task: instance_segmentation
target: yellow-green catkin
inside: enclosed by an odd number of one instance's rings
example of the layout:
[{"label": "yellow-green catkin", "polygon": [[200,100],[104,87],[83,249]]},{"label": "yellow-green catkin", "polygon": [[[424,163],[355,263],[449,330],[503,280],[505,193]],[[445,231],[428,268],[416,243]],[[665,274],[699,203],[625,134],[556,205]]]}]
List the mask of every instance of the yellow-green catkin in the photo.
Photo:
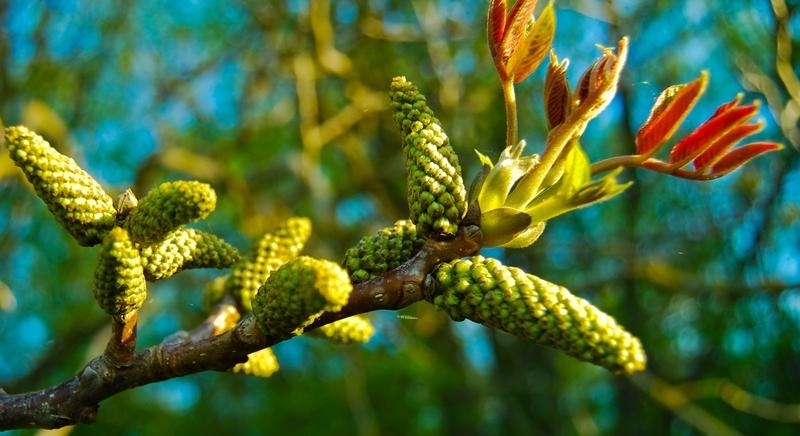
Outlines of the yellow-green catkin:
[{"label": "yellow-green catkin", "polygon": [[304,256],[300,256],[288,262],[272,273],[253,299],[252,308],[261,328],[267,335],[279,338],[302,334],[304,328],[310,324],[326,311],[337,312],[347,303],[352,286],[346,271],[336,263]]},{"label": "yellow-green catkin", "polygon": [[394,117],[404,135],[403,148],[406,160],[408,183],[408,199],[411,219],[416,225],[421,235],[426,235],[438,233],[446,235],[455,234],[466,210],[466,193],[461,175],[461,170],[457,155],[449,143],[449,139],[428,105],[424,96],[417,90],[416,86],[404,77],[394,77],[391,86],[391,97]]},{"label": "yellow-green catkin", "polygon": [[227,268],[240,260],[240,255],[234,247],[215,235],[194,229],[181,228],[168,234],[163,241],[148,245],[137,244],[141,254],[145,276],[149,282],[167,278],[182,270],[200,268]]},{"label": "yellow-green catkin", "polygon": [[111,316],[121,318],[133,310],[138,310],[143,304],[147,296],[144,274],[139,255],[125,230],[119,227],[114,227],[104,238],[96,269],[93,290],[95,298],[102,309]]},{"label": "yellow-green catkin", "polygon": [[393,226],[382,229],[375,234],[363,237],[356,246],[347,250],[343,264],[347,268],[353,283],[359,283],[369,280],[400,266],[420,250],[425,240],[417,234],[415,225],[410,220],[399,220]]},{"label": "yellow-green catkin", "polygon": [[232,268],[230,277],[226,284],[227,292],[234,297],[239,305],[246,311],[251,311],[251,300],[258,290],[264,283],[272,272],[291,259],[295,258],[301,251],[311,234],[312,227],[309,219],[301,217],[292,217],[277,229],[262,236],[253,252]]},{"label": "yellow-green catkin", "polygon": [[134,241],[144,244],[150,244],[161,241],[171,232],[183,225],[204,218],[216,208],[216,192],[207,184],[195,181],[174,181],[164,183],[149,191],[145,197],[139,200],[138,205],[131,213],[126,221],[126,228]]},{"label": "yellow-green catkin", "polygon": [[204,289],[202,302],[204,313],[211,313],[214,309],[223,299],[226,294],[225,291],[225,283],[229,276],[228,274],[223,276],[217,277],[209,282]]},{"label": "yellow-green catkin", "polygon": [[232,369],[233,372],[260,377],[269,377],[279,370],[279,364],[276,357],[271,348],[266,348],[248,355],[248,359],[246,362],[238,364]]},{"label": "yellow-green catkin", "polygon": [[576,358],[602,366],[616,373],[631,373],[643,370],[646,365],[646,356],[639,339],[631,335],[612,318],[581,298],[575,296],[563,287],[548,282],[529,274],[518,268],[505,266],[497,260],[477,256],[441,264],[434,274],[435,281],[434,304],[448,313],[452,319],[459,321],[465,318],[492,327],[559,349]]},{"label": "yellow-green catkin", "polygon": [[371,339],[375,332],[375,328],[367,317],[362,315],[355,315],[323,326],[310,332],[313,336],[327,339],[334,342],[343,344],[354,343],[366,343]]},{"label": "yellow-green catkin", "polygon": [[86,172],[71,158],[61,154],[51,146],[40,136],[23,126],[5,128],[5,139],[11,158],[22,171],[37,193],[60,223],[81,245],[90,246],[98,244],[114,225],[116,216],[112,198],[103,190],[99,183]]}]

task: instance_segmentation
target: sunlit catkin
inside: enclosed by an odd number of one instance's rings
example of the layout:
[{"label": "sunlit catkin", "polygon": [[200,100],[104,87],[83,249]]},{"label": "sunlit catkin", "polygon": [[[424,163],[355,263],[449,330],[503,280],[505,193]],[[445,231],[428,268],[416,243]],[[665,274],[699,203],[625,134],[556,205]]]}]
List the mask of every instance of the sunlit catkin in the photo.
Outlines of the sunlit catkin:
[{"label": "sunlit catkin", "polygon": [[215,209],[217,197],[215,191],[207,184],[195,181],[175,181],[163,183],[151,190],[138,202],[138,206],[130,214],[126,222],[126,228],[129,232],[132,240],[142,244],[150,244],[161,241],[171,232],[183,225],[205,217]]},{"label": "sunlit catkin", "polygon": [[616,373],[631,373],[643,370],[646,364],[646,356],[639,340],[626,331],[610,316],[604,313],[585,300],[575,296],[563,287],[548,282],[529,274],[518,268],[505,266],[497,260],[476,256],[471,258],[457,260],[440,265],[434,274],[435,280],[434,304],[445,311],[455,320],[467,319],[562,350],[573,357],[602,366]]},{"label": "sunlit catkin", "polygon": [[240,255],[234,247],[215,235],[198,230],[181,228],[168,234],[163,241],[147,245],[137,244],[141,254],[145,275],[148,281],[154,281],[167,278],[182,270],[200,268],[227,268],[240,260]]},{"label": "sunlit catkin", "polygon": [[327,339],[333,342],[345,344],[350,343],[366,343],[371,339],[375,332],[375,328],[367,317],[362,315],[355,315],[323,326],[310,332],[313,336]]},{"label": "sunlit catkin", "polygon": [[121,318],[130,312],[139,309],[145,301],[147,293],[145,280],[139,254],[123,228],[115,227],[104,238],[95,274],[93,293],[100,307],[109,315]]},{"label": "sunlit catkin", "polygon": [[352,286],[346,271],[338,265],[329,261],[302,256],[289,261],[272,273],[265,283],[258,291],[253,301],[253,311],[262,329],[267,335],[280,338],[303,333],[303,329],[314,321],[325,311],[337,312],[347,303]]},{"label": "sunlit catkin", "polygon": [[309,219],[300,217],[294,217],[288,219],[283,225],[273,231],[266,234],[259,240],[255,250],[242,261],[233,267],[229,278],[226,283],[226,292],[233,296],[244,310],[251,310],[251,300],[260,287],[267,279],[271,273],[289,260],[296,257],[301,251],[310,236],[312,227]]},{"label": "sunlit catkin", "polygon": [[458,158],[438,120],[434,116],[423,95],[417,90],[416,86],[404,77],[394,77],[391,86],[391,97],[394,117],[403,134],[403,150],[405,155],[408,181],[408,200],[411,220],[415,223],[421,235],[437,233],[451,235],[455,233],[466,210],[466,192],[464,187]]},{"label": "sunlit catkin", "polygon": [[407,220],[399,220],[393,226],[382,229],[375,234],[366,236],[360,240],[356,246],[347,250],[343,264],[347,269],[353,282],[358,283],[369,280],[400,266],[418,252],[424,243],[424,238],[418,235],[414,224]]},{"label": "sunlit catkin", "polygon": [[269,377],[279,370],[279,364],[276,357],[271,348],[266,348],[259,351],[249,354],[246,362],[238,364],[231,370],[235,373],[240,373],[260,377]]},{"label": "sunlit catkin", "polygon": [[114,225],[116,214],[112,199],[102,188],[99,183],[86,172],[71,158],[61,154],[51,146],[40,136],[23,126],[5,128],[5,139],[11,158],[22,171],[37,193],[64,228],[83,246],[97,245]]}]

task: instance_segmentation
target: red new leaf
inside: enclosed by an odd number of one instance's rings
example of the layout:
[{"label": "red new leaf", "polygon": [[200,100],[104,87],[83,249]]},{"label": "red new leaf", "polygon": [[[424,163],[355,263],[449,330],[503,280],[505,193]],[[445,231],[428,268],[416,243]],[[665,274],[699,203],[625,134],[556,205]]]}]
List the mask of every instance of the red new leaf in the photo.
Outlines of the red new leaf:
[{"label": "red new leaf", "polygon": [[490,49],[493,59],[497,60],[497,56],[504,37],[506,20],[507,8],[506,0],[491,0],[488,9],[487,24],[488,40]]},{"label": "red new leaf", "polygon": [[642,155],[649,155],[656,152],[664,143],[668,141],[684,120],[687,115],[692,109],[704,91],[707,84],[708,76],[707,72],[702,72],[699,78],[686,84],[673,86],[663,91],[656,101],[647,120],[641,127],[636,137],[636,144],[637,152]]},{"label": "red new leaf", "polygon": [[698,172],[703,172],[708,168],[716,164],[728,150],[744,138],[762,130],[764,126],[763,122],[759,122],[754,124],[745,124],[735,127],[715,141],[709,148],[695,159],[693,163]]},{"label": "red new leaf", "polygon": [[519,83],[529,76],[540,64],[551,48],[555,33],[556,19],[552,1],[550,1],[539,16],[535,21],[533,26],[525,37],[524,43],[518,46],[517,52],[508,60],[508,67],[509,73],[514,79],[515,83]]},{"label": "red new leaf", "polygon": [[548,131],[563,123],[570,111],[571,107],[571,101],[570,90],[566,75],[566,70],[568,66],[568,62],[565,58],[560,64],[555,54],[551,53],[550,63],[548,66],[544,88],[544,98],[545,110],[547,117]]},{"label": "red new leaf", "polygon": [[501,46],[502,59],[507,60],[512,56],[524,34],[527,27],[531,21],[533,13],[537,0],[518,0],[515,4],[508,15],[506,22],[506,27]]},{"label": "red new leaf", "polygon": [[758,102],[751,105],[737,106],[738,100],[721,105],[712,117],[676,144],[670,153],[669,162],[677,167],[681,167],[705,151],[721,136],[733,128],[743,123],[757,113],[759,106]]},{"label": "red new leaf", "polygon": [[726,174],[738,168],[754,158],[765,153],[782,149],[782,145],[771,142],[755,142],[743,146],[733,150],[721,158],[711,169],[711,175],[718,177]]}]

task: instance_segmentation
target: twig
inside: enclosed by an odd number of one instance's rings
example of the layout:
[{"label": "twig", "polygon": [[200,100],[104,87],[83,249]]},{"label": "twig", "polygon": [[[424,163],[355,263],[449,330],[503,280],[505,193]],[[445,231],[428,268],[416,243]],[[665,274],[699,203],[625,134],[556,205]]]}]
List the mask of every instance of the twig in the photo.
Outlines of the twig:
[{"label": "twig", "polygon": [[[100,402],[125,390],[156,382],[209,370],[224,371],[247,359],[248,354],[278,343],[288,338],[265,335],[251,314],[239,321],[234,328],[218,335],[195,340],[167,341],[135,353],[128,366],[117,366],[104,356],[95,357],[74,377],[57,386],[33,392],[0,396],[0,430],[19,428],[56,428],[81,423],[95,422]],[[385,309],[398,309],[423,299],[430,290],[425,287],[427,276],[438,263],[477,253],[483,237],[477,226],[468,226],[460,231],[455,238],[441,241],[429,240],[418,254],[400,267],[376,279],[355,285],[347,305],[339,312],[326,314],[308,329],[312,329],[350,315]],[[228,319],[224,309],[212,316],[216,319]],[[200,327],[192,332],[207,332],[208,328]],[[215,324],[207,319],[204,323]]]},{"label": "twig", "polygon": [[108,359],[109,363],[117,367],[121,367],[130,366],[133,360],[136,347],[136,339],[138,316],[138,311],[134,310],[124,316],[120,319],[114,318],[112,321],[112,334],[104,353],[105,358]]}]

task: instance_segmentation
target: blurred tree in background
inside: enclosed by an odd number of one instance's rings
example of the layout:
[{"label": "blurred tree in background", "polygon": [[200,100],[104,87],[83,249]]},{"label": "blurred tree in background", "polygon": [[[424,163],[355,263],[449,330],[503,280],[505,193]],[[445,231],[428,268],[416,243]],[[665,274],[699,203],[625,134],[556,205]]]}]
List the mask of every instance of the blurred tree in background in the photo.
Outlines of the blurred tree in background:
[{"label": "blurred tree in background", "polygon": [[[487,254],[568,286],[614,316],[642,340],[649,357],[647,373],[622,378],[554,351],[468,322],[453,323],[428,304],[375,315],[379,335],[364,347],[332,345],[300,338],[274,347],[283,369],[268,380],[207,372],[129,391],[104,402],[98,424],[70,429],[76,434],[107,434],[114,429],[136,434],[231,432],[235,434],[546,434],[735,433],[796,434],[800,416],[800,178],[799,82],[800,6],[797,1],[561,1],[557,2],[556,53],[571,60],[570,82],[597,56],[596,42],[611,46],[622,34],[631,36],[631,52],[616,101],[585,133],[583,145],[593,160],[632,151],[633,135],[663,87],[693,79],[700,69],[709,69],[713,82],[685,125],[695,126],[714,108],[742,90],[764,101],[766,128],[760,135],[785,142],[786,150],[758,160],[729,177],[704,184],[638,171],[625,174],[637,183],[617,200],[554,220],[540,241],[528,250],[489,249]],[[427,93],[460,156],[468,180],[479,171],[473,147],[496,156],[504,146],[505,128],[502,97],[485,39],[485,1],[297,0],[275,2],[203,0],[173,1],[0,0],[0,114],[6,125],[23,123],[45,135],[57,149],[73,156],[106,186],[141,193],[163,181],[189,177],[211,183],[221,198],[216,212],[199,225],[242,247],[290,214],[309,216],[316,226],[308,253],[338,260],[360,237],[406,216],[405,175],[399,136],[389,114],[388,84],[392,76],[405,74]],[[62,381],[103,349],[109,326],[89,293],[97,251],[80,249],[52,219],[3,152],[0,160],[0,385],[10,392],[40,388]],[[140,340],[143,347],[202,320],[201,289],[218,272],[194,271],[153,286],[141,318]],[[541,99],[544,73],[542,68],[518,88],[520,134],[537,151],[546,134]]]}]

